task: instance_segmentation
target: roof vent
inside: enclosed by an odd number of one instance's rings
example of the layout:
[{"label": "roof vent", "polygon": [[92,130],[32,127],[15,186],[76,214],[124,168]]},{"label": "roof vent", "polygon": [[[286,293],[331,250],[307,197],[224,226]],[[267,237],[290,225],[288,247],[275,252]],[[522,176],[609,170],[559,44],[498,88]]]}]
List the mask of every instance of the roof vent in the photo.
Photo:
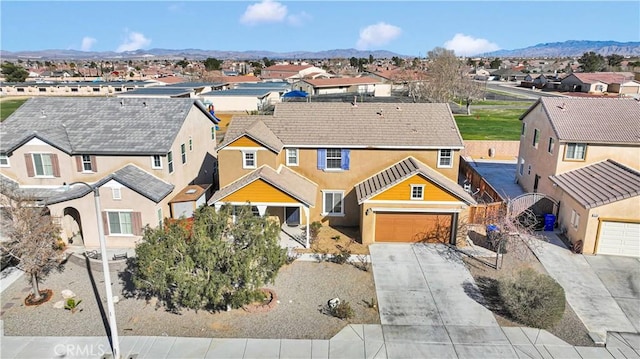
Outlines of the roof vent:
[{"label": "roof vent", "polygon": [[566,110],[566,103],[563,102],[562,105],[558,106],[558,109],[559,107],[562,111]]},{"label": "roof vent", "polygon": [[123,106],[124,106],[124,99],[121,99],[120,101],[120,105]]},{"label": "roof vent", "polygon": [[41,109],[41,114],[40,118],[45,118],[47,117],[44,108],[42,111]]},{"label": "roof vent", "polygon": [[379,109],[381,110],[375,113],[381,117],[383,117],[383,109]]},{"label": "roof vent", "polygon": [[402,111],[402,108],[399,106],[397,106],[396,109],[398,111]]},{"label": "roof vent", "polygon": [[143,106],[146,107],[147,107],[147,104],[145,100],[143,103],[142,101]]}]

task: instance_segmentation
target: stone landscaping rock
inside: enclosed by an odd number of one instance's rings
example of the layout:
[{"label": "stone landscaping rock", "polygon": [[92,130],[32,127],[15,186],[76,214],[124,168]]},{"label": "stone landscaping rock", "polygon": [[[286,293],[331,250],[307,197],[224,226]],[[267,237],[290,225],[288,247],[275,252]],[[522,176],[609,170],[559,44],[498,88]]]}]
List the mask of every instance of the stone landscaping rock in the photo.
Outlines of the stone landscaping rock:
[{"label": "stone landscaping rock", "polygon": [[63,300],[59,300],[61,301],[58,301],[53,304],[53,308],[58,309],[64,309],[65,301]]},{"label": "stone landscaping rock", "polygon": [[119,296],[113,296],[113,301],[114,303],[118,303],[120,300]]},{"label": "stone landscaping rock", "polygon": [[68,289],[66,289],[61,291],[62,297],[65,299],[69,299],[74,297],[77,295],[74,292]]}]

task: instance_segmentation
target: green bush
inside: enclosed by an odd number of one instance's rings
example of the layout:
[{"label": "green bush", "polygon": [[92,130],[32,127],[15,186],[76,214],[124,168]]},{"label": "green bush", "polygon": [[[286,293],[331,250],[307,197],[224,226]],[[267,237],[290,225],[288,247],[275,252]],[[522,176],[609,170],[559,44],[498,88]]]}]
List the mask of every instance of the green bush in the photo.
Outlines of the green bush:
[{"label": "green bush", "polygon": [[322,227],[322,223],[318,221],[313,221],[309,226],[309,233],[311,238],[310,238],[312,242],[315,242],[318,238],[320,230]]},{"label": "green bush", "polygon": [[349,319],[353,317],[355,313],[354,312],[349,302],[345,301],[340,303],[335,307],[336,308],[330,309],[331,316],[332,315],[337,318],[342,319]]},{"label": "green bush", "polygon": [[532,269],[527,268],[518,272],[515,278],[501,279],[498,284],[498,293],[504,308],[512,318],[521,323],[528,326],[538,328],[548,328],[559,322],[563,315],[565,308],[565,294],[563,288],[550,276],[538,273]]}]

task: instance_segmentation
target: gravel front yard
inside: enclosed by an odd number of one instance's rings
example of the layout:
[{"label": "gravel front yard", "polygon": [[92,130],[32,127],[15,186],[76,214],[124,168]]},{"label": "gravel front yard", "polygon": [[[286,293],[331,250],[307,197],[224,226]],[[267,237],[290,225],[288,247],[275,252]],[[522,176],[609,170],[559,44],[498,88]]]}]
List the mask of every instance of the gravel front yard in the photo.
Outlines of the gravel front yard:
[{"label": "gravel front yard", "polygon": [[[116,273],[112,273],[114,295],[119,295],[121,300],[115,306],[118,329],[120,335],[202,337],[318,339],[329,339],[349,323],[368,324],[379,324],[378,310],[367,307],[366,303],[376,297],[372,273],[362,271],[350,265],[297,261],[282,268],[275,282],[269,288],[273,288],[280,302],[270,311],[265,313],[249,313],[240,308],[229,312],[183,311],[179,314],[173,314],[155,306],[155,302],[122,297],[122,284]],[[104,299],[104,286],[103,273],[96,271],[88,271],[85,267],[69,262],[62,273],[52,273],[41,285],[40,289],[52,289],[55,295],[51,301],[36,307],[26,307],[23,303],[30,288],[24,276],[2,293],[2,316],[6,336],[102,336],[106,332],[94,290],[94,285]],[[337,297],[350,303],[356,315],[348,322],[323,314],[319,310],[328,300]],[[61,292],[65,289],[71,289],[82,302],[79,307],[83,310],[75,313],[62,309],[54,309],[53,304],[62,299]]]}]

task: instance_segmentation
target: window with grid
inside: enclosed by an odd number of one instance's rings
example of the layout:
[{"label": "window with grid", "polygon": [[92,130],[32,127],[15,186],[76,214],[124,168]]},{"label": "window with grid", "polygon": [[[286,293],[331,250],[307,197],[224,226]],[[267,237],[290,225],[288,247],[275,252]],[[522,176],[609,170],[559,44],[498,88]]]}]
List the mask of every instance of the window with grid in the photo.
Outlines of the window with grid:
[{"label": "window with grid", "polygon": [[450,149],[440,149],[438,155],[438,167],[447,168],[449,168],[453,166],[453,161],[452,150]]},{"label": "window with grid", "polygon": [[342,153],[341,149],[327,149],[326,156],[326,168],[329,169],[340,169],[342,168],[341,163],[342,165]]},{"label": "window with grid", "polygon": [[411,200],[423,200],[424,198],[424,185],[411,185]]},{"label": "window with grid", "polygon": [[153,155],[152,160],[152,168],[155,169],[160,169],[162,168],[162,164],[161,157],[160,155]]},{"label": "window with grid", "polygon": [[82,155],[82,167],[83,171],[87,172],[91,172],[93,169],[92,170],[92,165],[91,156],[89,155]]},{"label": "window with grid", "polygon": [[169,151],[167,155],[168,167],[169,173],[171,173],[174,171],[173,160],[172,151]]},{"label": "window with grid", "polygon": [[248,152],[243,152],[243,168],[247,169],[248,168],[256,168],[256,152],[252,151],[246,151]]},{"label": "window with grid", "polygon": [[297,166],[298,164],[298,149],[293,149],[289,148],[291,149],[286,149],[286,164],[289,166]]},{"label": "window with grid", "polygon": [[109,228],[109,234],[124,234],[131,235],[133,234],[132,217],[132,212],[107,212],[108,216]]}]

